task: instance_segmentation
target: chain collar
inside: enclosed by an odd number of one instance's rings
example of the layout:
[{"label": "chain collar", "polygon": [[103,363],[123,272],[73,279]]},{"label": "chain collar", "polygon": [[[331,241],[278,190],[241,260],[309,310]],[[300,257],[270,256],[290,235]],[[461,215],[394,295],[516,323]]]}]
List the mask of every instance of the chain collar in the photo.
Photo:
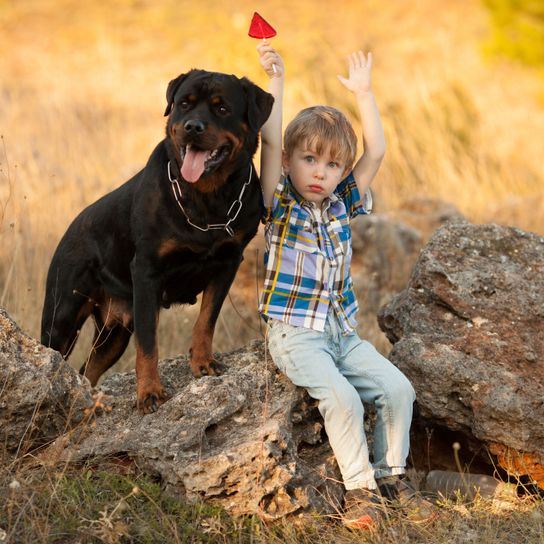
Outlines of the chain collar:
[{"label": "chain collar", "polygon": [[252,176],[252,164],[250,164],[250,168],[248,180],[243,185],[237,199],[232,203],[227,212],[227,222],[222,224],[209,224],[205,227],[200,226],[192,222],[186,212],[181,202],[182,194],[178,180],[176,178],[172,178],[171,171],[170,160],[168,163],[168,175],[176,201],[188,223],[193,227],[204,232],[211,230],[225,230],[230,236],[234,236],[234,232],[230,224],[235,221],[241,210],[243,205],[242,200],[246,187],[250,184]]}]

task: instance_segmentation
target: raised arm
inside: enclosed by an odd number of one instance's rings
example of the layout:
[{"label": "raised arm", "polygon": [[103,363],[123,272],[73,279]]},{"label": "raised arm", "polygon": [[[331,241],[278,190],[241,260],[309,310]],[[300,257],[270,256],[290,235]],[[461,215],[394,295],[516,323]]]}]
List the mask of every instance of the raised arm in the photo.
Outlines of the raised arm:
[{"label": "raised arm", "polygon": [[257,47],[261,65],[270,78],[268,90],[274,97],[274,103],[271,114],[261,130],[261,160],[260,177],[265,206],[270,206],[272,202],[274,191],[280,179],[282,171],[282,108],[284,73],[284,66],[280,55],[266,42],[261,42]]},{"label": "raised arm", "polygon": [[362,155],[358,160],[353,168],[353,174],[361,195],[368,189],[378,170],[384,156],[386,147],[384,133],[376,102],[372,91],[371,83],[372,55],[369,51],[367,58],[361,50],[348,56],[348,64],[349,74],[348,78],[337,76],[342,84],[348,89],[354,93],[362,121],[364,150]]}]

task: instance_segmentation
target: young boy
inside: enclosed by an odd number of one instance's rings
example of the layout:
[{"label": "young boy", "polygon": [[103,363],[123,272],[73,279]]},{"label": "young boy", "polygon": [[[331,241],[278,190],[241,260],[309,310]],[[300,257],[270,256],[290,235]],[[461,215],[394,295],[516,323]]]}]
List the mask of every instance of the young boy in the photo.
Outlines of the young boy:
[{"label": "young boy", "polygon": [[[357,306],[350,275],[351,247],[350,221],[358,215],[370,213],[372,200],[368,189],[385,154],[385,141],[381,122],[371,87],[372,56],[359,52],[349,55],[349,78],[338,76],[341,83],[354,94],[362,118],[364,153],[355,163],[357,140],[353,129],[343,114],[334,108],[319,106],[302,110],[286,128],[282,150],[282,102],[284,67],[281,57],[266,41],[257,46],[261,65],[269,76],[269,91],[276,98],[272,114],[262,129],[261,180],[266,213],[265,283],[259,311],[267,322],[269,349],[274,362],[294,384],[305,388],[318,401],[328,437],[341,471],[346,492],[343,520],[348,527],[374,528],[384,511],[383,505],[399,507],[414,520],[423,522],[432,516],[431,505],[422,499],[403,478],[409,447],[409,432],[415,393],[407,378],[369,343],[360,339],[355,330]],[[375,404],[377,419],[374,435],[374,463],[370,463],[363,422],[364,412],[362,401]]]}]

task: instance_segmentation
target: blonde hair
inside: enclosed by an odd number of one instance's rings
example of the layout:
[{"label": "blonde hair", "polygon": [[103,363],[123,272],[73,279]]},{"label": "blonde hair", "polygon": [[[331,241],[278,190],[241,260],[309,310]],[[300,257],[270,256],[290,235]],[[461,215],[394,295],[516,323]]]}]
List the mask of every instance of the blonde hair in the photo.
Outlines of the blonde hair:
[{"label": "blonde hair", "polygon": [[345,171],[351,170],[355,159],[357,148],[357,138],[352,126],[344,114],[335,108],[328,106],[314,106],[301,110],[288,125],[284,134],[284,151],[290,158],[296,146],[304,146],[322,155],[330,144],[330,154],[332,159],[345,165]]}]

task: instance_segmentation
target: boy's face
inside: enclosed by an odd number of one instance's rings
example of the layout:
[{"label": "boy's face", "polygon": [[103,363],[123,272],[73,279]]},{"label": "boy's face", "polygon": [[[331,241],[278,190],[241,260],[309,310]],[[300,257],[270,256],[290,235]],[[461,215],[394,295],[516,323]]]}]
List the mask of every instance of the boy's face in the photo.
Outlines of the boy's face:
[{"label": "boy's face", "polygon": [[290,156],[283,152],[283,165],[284,173],[289,176],[296,190],[303,198],[320,206],[325,198],[331,195],[344,177],[345,164],[335,161],[330,155],[330,147],[327,147],[323,153],[319,155],[316,151],[307,148],[306,143],[295,147]]}]

